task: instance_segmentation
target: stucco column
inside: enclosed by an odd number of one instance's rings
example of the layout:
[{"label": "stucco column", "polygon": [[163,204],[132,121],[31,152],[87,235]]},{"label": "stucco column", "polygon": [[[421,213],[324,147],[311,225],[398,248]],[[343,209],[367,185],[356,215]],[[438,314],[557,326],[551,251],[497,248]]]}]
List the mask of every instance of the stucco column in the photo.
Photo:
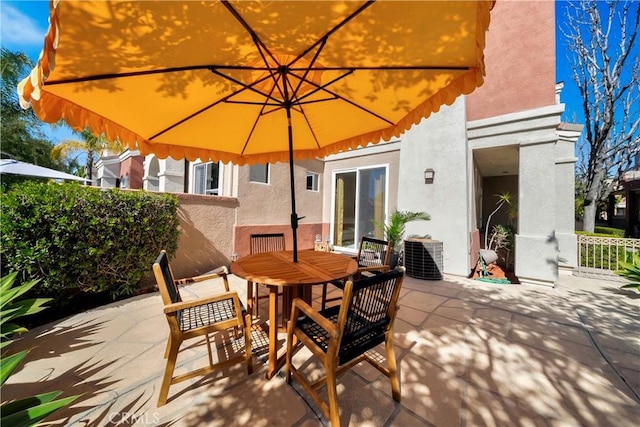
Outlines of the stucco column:
[{"label": "stucco column", "polygon": [[159,181],[159,191],[163,192],[184,193],[184,159],[179,160],[175,160],[168,156],[165,160],[160,160],[160,170],[158,175]]},{"label": "stucco column", "polygon": [[558,280],[558,240],[556,236],[556,215],[557,209],[555,159],[555,134],[550,139],[524,142],[520,144],[519,190],[518,207],[518,232],[516,239],[515,274],[523,281],[552,285]]},{"label": "stucco column", "polygon": [[575,164],[577,159],[574,155],[574,143],[571,141],[560,139],[556,145],[556,163],[555,167],[556,175],[556,237],[558,241],[560,274],[564,272],[569,273],[577,266],[577,237],[575,233]]},{"label": "stucco column", "polygon": [[[405,237],[415,234],[422,236],[428,233],[433,239],[443,241],[443,269],[445,273],[468,276],[471,268],[469,264],[469,226],[471,211],[470,192],[469,188],[470,176],[469,148],[466,137],[465,99],[461,96],[451,107],[443,106],[441,110],[413,127],[401,136],[398,196],[398,210],[425,211],[431,215],[431,221],[419,221],[407,224]],[[436,171],[433,183],[425,184],[424,172],[427,167]]]}]

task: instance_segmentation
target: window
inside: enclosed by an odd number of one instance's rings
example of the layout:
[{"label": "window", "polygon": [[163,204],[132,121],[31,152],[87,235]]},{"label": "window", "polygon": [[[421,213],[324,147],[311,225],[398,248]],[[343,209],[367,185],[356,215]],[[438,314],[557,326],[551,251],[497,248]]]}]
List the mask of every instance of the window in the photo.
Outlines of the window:
[{"label": "window", "polygon": [[267,184],[269,183],[269,164],[259,164],[250,166],[250,182],[255,182]]},{"label": "window", "polygon": [[334,172],[334,186],[333,201],[334,211],[332,223],[333,245],[345,248],[356,249],[361,237],[365,236],[377,238],[383,238],[383,230],[375,226],[376,223],[382,224],[385,220],[386,205],[387,167],[383,166],[346,171]]},{"label": "window", "polygon": [[319,191],[319,176],[317,173],[311,172],[307,172],[306,177],[306,189],[312,191]]},{"label": "window", "polygon": [[207,163],[198,164],[194,166],[194,184],[193,191],[195,194],[222,195],[222,168],[219,162],[209,162]]}]

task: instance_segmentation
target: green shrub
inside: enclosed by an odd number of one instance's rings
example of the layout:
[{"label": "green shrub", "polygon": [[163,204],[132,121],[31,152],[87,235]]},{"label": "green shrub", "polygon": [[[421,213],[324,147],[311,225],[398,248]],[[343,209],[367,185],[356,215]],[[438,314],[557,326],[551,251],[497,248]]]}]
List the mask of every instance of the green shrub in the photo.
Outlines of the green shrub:
[{"label": "green shrub", "polygon": [[608,237],[625,238],[625,230],[611,227],[595,226],[593,233],[582,231],[577,231],[574,233],[581,235],[591,236]]},{"label": "green shrub", "polygon": [[607,233],[599,232],[595,232],[591,233],[583,231],[575,231],[575,234],[578,235],[590,236],[599,237],[607,237],[624,238],[624,236],[621,237],[620,235],[616,234]]},{"label": "green shrub", "polygon": [[55,296],[57,305],[76,292],[108,292],[114,297],[133,294],[161,248],[172,254],[176,251],[178,234],[177,201],[176,196],[116,190],[104,190],[72,184],[55,185],[27,182],[2,195],[2,209],[0,223],[3,268],[23,272],[22,280],[41,279],[34,289],[36,295]]},{"label": "green shrub", "polygon": [[604,235],[613,236],[621,238],[625,238],[625,230],[611,227],[598,226],[594,226],[594,231],[595,233]]}]

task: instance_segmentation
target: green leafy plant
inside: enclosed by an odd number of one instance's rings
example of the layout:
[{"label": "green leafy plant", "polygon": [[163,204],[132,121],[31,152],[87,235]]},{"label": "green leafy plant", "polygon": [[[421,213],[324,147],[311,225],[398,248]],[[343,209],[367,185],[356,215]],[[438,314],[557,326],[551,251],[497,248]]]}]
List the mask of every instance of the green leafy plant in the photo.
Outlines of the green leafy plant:
[{"label": "green leafy plant", "polygon": [[491,213],[488,217],[485,227],[484,245],[485,249],[490,249],[489,244],[489,232],[491,220],[494,215],[505,205],[511,205],[512,201],[512,197],[509,191],[503,193],[494,195],[498,198],[496,203],[496,207]]},{"label": "green leafy plant", "polygon": [[139,191],[105,190],[73,184],[54,185],[29,182],[14,187],[1,197],[2,210],[0,214],[0,241],[2,248],[2,267],[10,271],[21,271],[21,281],[41,279],[31,292],[36,296],[55,296],[54,305],[61,306],[74,294],[107,292],[114,297],[132,295],[137,291],[141,279],[161,249],[173,254],[177,248],[178,231],[177,198],[169,193],[161,195]]},{"label": "green leafy plant", "polygon": [[509,266],[510,253],[513,246],[514,236],[514,231],[511,227],[500,224],[493,226],[490,240],[488,246],[489,249],[494,251],[505,261],[505,266]]},{"label": "green leafy plant", "polygon": [[405,231],[406,224],[410,222],[421,220],[427,221],[431,219],[429,214],[425,212],[402,211],[394,210],[388,218],[386,223],[382,224],[375,221],[375,226],[383,230],[387,240],[389,241],[395,253],[399,253],[402,248],[402,241]]},{"label": "green leafy plant", "polygon": [[0,349],[3,350],[6,346],[12,342],[11,337],[20,333],[26,332],[27,329],[14,323],[13,320],[20,317],[37,313],[46,308],[42,305],[52,300],[48,298],[29,299],[20,301],[15,301],[39,282],[35,280],[23,284],[17,287],[12,287],[18,274],[13,272],[0,279]]},{"label": "green leafy plant", "polygon": [[[13,286],[18,274],[14,272],[0,278],[0,312],[1,334],[1,348],[3,349],[12,342],[14,336],[27,331],[27,329],[14,323],[15,319],[42,311],[45,303],[50,302],[50,298],[43,298],[18,300],[22,296],[37,284],[37,280],[30,281],[15,287]],[[36,424],[58,409],[68,405],[76,399],[79,395],[57,399],[62,391],[54,391],[3,403],[0,407],[0,425],[5,426],[31,426]],[[0,369],[0,387],[4,385],[7,380],[15,371],[28,354],[28,350],[24,350],[7,356],[3,354]]]},{"label": "green leafy plant", "polygon": [[616,271],[615,273],[620,276],[628,279],[632,282],[623,286],[620,288],[635,289],[640,292],[640,254],[634,251],[631,262],[620,262],[621,270]]}]

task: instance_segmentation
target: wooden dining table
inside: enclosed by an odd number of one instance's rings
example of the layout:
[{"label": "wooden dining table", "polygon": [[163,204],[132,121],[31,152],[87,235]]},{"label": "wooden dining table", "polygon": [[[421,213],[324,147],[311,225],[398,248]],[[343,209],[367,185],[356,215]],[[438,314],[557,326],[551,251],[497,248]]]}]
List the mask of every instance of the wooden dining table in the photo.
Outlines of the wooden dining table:
[{"label": "wooden dining table", "polygon": [[310,303],[311,301],[312,285],[322,284],[337,280],[347,279],[358,271],[358,266],[355,260],[349,256],[335,253],[301,249],[298,253],[298,262],[293,262],[293,255],[292,251],[267,252],[245,256],[230,264],[231,273],[246,280],[267,285],[269,289],[269,364],[266,377],[271,379],[284,363],[284,354],[279,359],[277,354],[278,312],[278,286],[283,288],[283,303],[282,312],[283,326],[289,320],[293,298],[299,297]]}]

